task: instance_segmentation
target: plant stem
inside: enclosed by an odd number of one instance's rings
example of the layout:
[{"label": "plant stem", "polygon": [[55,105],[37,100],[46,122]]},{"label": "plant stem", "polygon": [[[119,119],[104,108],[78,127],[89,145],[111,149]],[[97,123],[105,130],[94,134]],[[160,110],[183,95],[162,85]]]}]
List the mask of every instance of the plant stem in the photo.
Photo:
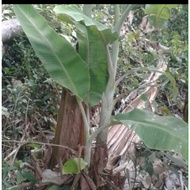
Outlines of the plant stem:
[{"label": "plant stem", "polygon": [[88,164],[88,166],[90,165],[91,153],[91,143],[88,143],[89,135],[90,137],[89,130],[89,123],[86,115],[85,112],[84,108],[80,100],[77,99],[79,105],[79,109],[80,108],[83,119],[84,125],[85,141],[85,146],[86,144],[85,149],[84,158],[85,162],[89,163]]},{"label": "plant stem", "polygon": [[[119,41],[117,40],[113,43],[112,48],[112,55],[111,55],[113,67],[114,73],[112,73],[114,76],[114,83],[115,81],[115,77],[117,69],[117,62],[119,51]],[[119,5],[115,5],[115,8],[114,21],[115,26],[119,21],[120,12],[120,8]],[[118,33],[119,35],[119,31],[117,31]]]},{"label": "plant stem", "polygon": [[119,33],[121,29],[122,25],[124,22],[127,16],[132,9],[134,7],[138,5],[135,4],[129,4],[125,10],[122,14],[118,21],[119,22],[115,22],[114,30],[119,34]]},{"label": "plant stem", "polygon": [[110,124],[103,126],[102,126],[93,132],[91,136],[89,138],[87,143],[90,143],[91,144],[94,139],[95,137],[96,139],[96,137],[100,132],[106,128],[108,128],[112,126],[112,125],[121,124],[118,122],[111,122]]},{"label": "plant stem", "polygon": [[[107,52],[108,68],[109,78],[107,86],[105,91],[102,96],[102,104],[100,116],[99,128],[103,128],[101,127],[103,126],[108,126],[109,124],[111,121],[111,116],[112,108],[113,96],[115,89],[115,80],[117,65],[117,61],[119,50],[119,41],[117,40],[113,43],[112,50],[112,54],[111,56],[110,51],[107,46]],[[107,143],[108,129],[108,127],[107,128],[105,127],[105,129],[101,129],[100,133],[98,134],[97,141],[101,143]],[[117,22],[119,18],[120,14],[119,8],[120,9],[119,5],[115,5],[115,16],[114,23],[118,23]]]},{"label": "plant stem", "polygon": [[[113,99],[113,94],[115,90],[115,79],[117,68],[117,63],[119,51],[119,40],[117,40],[113,43],[112,48],[112,53],[110,56],[110,52],[108,48],[107,49],[108,64],[109,80],[105,91],[102,96],[102,107],[101,109],[99,127],[105,126],[109,125],[109,124],[111,120],[112,105]],[[116,4],[114,8],[115,12],[114,17],[114,29],[119,35],[121,27],[124,22],[127,15],[134,5],[128,5],[126,9],[120,17],[120,8],[119,4]],[[107,142],[108,128],[104,128],[98,135],[98,138],[100,138],[100,141],[105,143]]]},{"label": "plant stem", "polygon": [[[99,127],[106,126],[110,123],[111,120],[112,104],[111,102],[113,102],[113,96],[115,88],[114,82],[115,80],[115,72],[113,69],[113,65],[109,49],[108,50],[108,46],[107,48],[107,52],[108,68],[108,72],[110,77],[109,78],[107,86],[105,91],[102,96],[102,103],[100,116]],[[98,134],[98,136],[97,140],[100,142],[105,143],[107,142],[108,128],[104,128],[106,129],[100,131],[102,132]]]}]

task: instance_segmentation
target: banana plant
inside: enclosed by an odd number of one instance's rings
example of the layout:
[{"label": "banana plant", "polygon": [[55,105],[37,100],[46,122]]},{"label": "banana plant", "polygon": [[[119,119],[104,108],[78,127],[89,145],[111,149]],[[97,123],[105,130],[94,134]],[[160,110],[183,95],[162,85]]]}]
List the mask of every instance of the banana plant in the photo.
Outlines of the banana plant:
[{"label": "banana plant", "polygon": [[170,17],[170,9],[175,8],[178,6],[175,4],[147,4],[145,7],[145,13],[150,16],[148,16],[148,19],[151,25],[155,27],[157,29],[163,29],[167,26],[167,22]]},{"label": "banana plant", "polygon": [[[53,9],[56,14],[59,21],[75,25],[79,48],[78,52],[66,38],[62,37],[58,34],[50,27],[45,19],[34,9],[32,5],[24,4],[14,5],[14,12],[37,55],[40,59],[47,71],[54,81],[68,89],[76,98],[82,113],[84,123],[86,140],[85,143],[85,152],[84,159],[90,167],[91,144],[95,137],[97,137],[96,141],[105,148],[107,142],[108,128],[114,124],[122,123],[134,130],[145,143],[148,147],[160,150],[172,151],[180,153],[187,162],[187,124],[181,119],[173,117],[161,117],[150,112],[136,109],[131,112],[124,114],[119,114],[112,118],[111,114],[113,107],[113,96],[116,86],[115,78],[117,69],[117,62],[119,50],[119,35],[121,27],[124,22],[126,17],[131,9],[137,5],[127,5],[124,11],[120,15],[120,9],[119,5],[114,5],[115,16],[114,17],[114,27],[110,28],[94,20],[90,17],[85,15],[76,5],[58,5]],[[101,101],[101,109],[99,126],[97,130],[90,135],[89,133],[90,127],[90,122],[88,112],[84,110],[83,103],[89,108],[97,104]]]}]

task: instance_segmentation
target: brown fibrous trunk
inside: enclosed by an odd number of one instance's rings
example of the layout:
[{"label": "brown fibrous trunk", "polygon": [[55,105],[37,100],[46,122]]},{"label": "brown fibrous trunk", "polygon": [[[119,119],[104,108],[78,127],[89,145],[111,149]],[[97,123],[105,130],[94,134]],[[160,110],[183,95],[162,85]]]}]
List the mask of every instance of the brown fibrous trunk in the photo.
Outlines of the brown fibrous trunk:
[{"label": "brown fibrous trunk", "polygon": [[85,142],[83,123],[83,121],[79,106],[75,96],[70,93],[70,91],[63,88],[62,93],[61,101],[59,111],[58,113],[57,124],[54,141],[53,143],[59,145],[64,146],[62,147],[54,146],[53,148],[50,166],[52,169],[56,164],[60,164],[60,160],[63,163],[68,159],[74,154],[74,151],[77,151],[79,146],[84,146]]}]

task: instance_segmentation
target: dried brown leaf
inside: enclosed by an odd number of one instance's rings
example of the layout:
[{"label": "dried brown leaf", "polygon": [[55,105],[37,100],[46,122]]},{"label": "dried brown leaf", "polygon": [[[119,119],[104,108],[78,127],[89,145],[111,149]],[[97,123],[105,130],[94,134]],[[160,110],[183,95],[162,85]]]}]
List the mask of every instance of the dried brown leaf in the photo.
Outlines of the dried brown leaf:
[{"label": "dried brown leaf", "polygon": [[85,174],[83,174],[87,183],[88,183],[88,187],[89,186],[91,190],[96,190],[97,189],[96,186],[90,177],[89,177]]},{"label": "dried brown leaf", "polygon": [[47,184],[51,183],[55,184],[60,185],[64,183],[69,183],[71,181],[72,177],[71,175],[67,175],[61,176],[61,174],[57,172],[55,172],[49,169],[47,169],[43,171],[42,176],[42,183]]}]

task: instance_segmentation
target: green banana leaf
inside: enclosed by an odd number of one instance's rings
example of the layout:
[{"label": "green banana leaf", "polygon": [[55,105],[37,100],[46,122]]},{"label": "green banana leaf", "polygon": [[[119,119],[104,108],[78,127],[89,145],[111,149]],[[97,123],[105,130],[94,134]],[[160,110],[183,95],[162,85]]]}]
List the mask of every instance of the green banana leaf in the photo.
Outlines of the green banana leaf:
[{"label": "green banana leaf", "polygon": [[146,146],[153,149],[169,151],[173,151],[179,153],[183,156],[186,161],[188,160],[188,136],[187,138],[188,130],[188,125],[181,119],[175,117],[169,116],[159,116],[151,112],[143,110],[135,109],[134,110],[128,113],[121,114],[117,114],[113,119],[116,123],[117,122],[121,123],[134,130],[139,137],[143,140]]},{"label": "green banana leaf", "polygon": [[177,6],[177,4],[146,4],[145,9],[145,14],[149,14],[150,15],[148,19],[149,19],[151,25],[157,28],[158,29],[162,29],[166,27],[167,25],[167,21],[170,17],[170,9],[172,8],[176,8]]},{"label": "green banana leaf", "polygon": [[[62,167],[62,173],[63,175],[68,174],[79,174],[81,171],[82,170],[86,168],[88,164],[81,158],[72,158],[68,160],[67,160]],[[79,169],[79,165],[80,163],[80,167]]]},{"label": "green banana leaf", "polygon": [[82,12],[78,7],[74,5],[70,5],[66,6],[59,5],[54,8],[54,10],[60,20],[71,24],[75,25],[77,30],[77,36],[78,40],[79,48],[78,52],[82,58],[87,64],[89,68],[90,80],[90,90],[88,95],[85,100],[85,101],[90,107],[96,104],[100,101],[102,93],[105,89],[108,81],[109,76],[108,72],[107,53],[107,45],[112,42],[116,40],[118,36],[116,32],[112,32],[111,29],[104,25],[91,19],[84,14]]},{"label": "green banana leaf", "polygon": [[44,65],[49,74],[55,82],[67,88],[82,101],[86,97],[89,92],[90,86],[90,82],[89,69],[84,61],[69,42],[65,38],[60,36],[50,27],[45,19],[40,15],[36,12],[32,5],[26,4],[21,4],[17,5],[13,5],[14,12],[30,42],[34,49],[36,54]]},{"label": "green banana leaf", "polygon": [[[63,5],[59,5],[54,8],[55,13],[58,14],[58,18],[61,20],[65,21],[65,22],[73,24],[74,22],[75,21],[82,24],[86,26],[92,26],[96,27],[96,30],[100,31],[100,33],[104,39],[107,44],[112,42],[116,40],[118,36],[116,32],[112,32],[110,28],[105,25],[102,24],[88,17],[84,14],[82,12],[77,6],[73,5],[69,5],[67,6]],[[97,38],[100,40],[103,40],[101,39]]]}]

